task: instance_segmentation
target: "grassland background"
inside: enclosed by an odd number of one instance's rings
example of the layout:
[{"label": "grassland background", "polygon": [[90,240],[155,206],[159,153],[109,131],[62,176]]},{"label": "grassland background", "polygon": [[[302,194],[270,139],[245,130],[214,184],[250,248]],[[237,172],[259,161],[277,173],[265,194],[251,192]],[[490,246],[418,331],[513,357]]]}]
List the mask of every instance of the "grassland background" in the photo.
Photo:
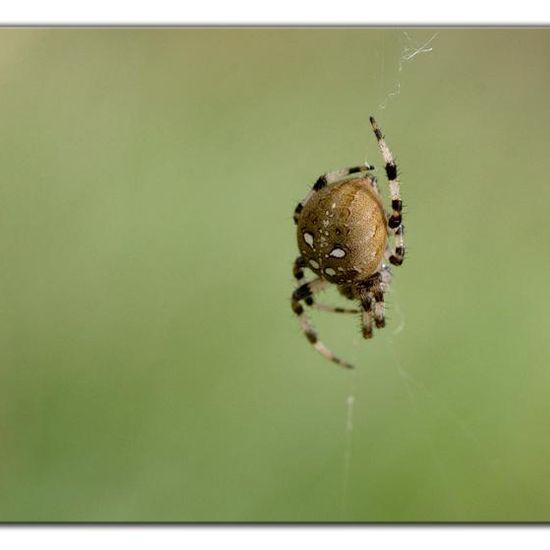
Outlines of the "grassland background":
[{"label": "grassland background", "polygon": [[[478,29],[2,29],[0,38],[0,521],[550,521],[550,368],[548,168],[550,30]],[[407,230],[407,259],[395,276],[389,303],[389,325],[369,343],[361,341],[356,318],[315,314],[322,339],[359,367],[351,374],[323,361],[300,334],[289,305],[296,245],[291,212],[321,171],[366,161],[381,165],[368,124],[368,114],[376,115],[400,163]],[[404,61],[408,47],[421,46],[437,32],[430,51]],[[328,292],[326,302],[338,303],[336,295]]]}]

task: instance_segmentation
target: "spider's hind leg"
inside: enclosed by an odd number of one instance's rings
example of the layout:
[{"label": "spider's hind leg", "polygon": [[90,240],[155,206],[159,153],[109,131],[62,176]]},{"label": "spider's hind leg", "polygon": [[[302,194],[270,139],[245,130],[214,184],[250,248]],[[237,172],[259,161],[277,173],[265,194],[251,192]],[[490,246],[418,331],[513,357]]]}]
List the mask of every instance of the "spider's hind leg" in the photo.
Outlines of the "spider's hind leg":
[{"label": "spider's hind leg", "polygon": [[299,320],[302,331],[308,340],[317,351],[327,359],[342,367],[350,369],[354,367],[352,365],[335,356],[318,338],[317,333],[309,318],[305,312],[301,302],[306,300],[309,297],[313,297],[313,295],[323,289],[329,283],[319,278],[309,283],[304,283],[295,290],[292,295],[291,300],[292,309],[297,316]]}]

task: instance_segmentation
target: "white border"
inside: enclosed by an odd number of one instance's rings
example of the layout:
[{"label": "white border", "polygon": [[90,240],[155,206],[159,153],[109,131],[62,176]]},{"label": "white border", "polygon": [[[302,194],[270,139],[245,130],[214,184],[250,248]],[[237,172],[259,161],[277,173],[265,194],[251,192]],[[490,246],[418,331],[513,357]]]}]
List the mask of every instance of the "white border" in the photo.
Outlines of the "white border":
[{"label": "white border", "polygon": [[336,2],[319,2],[292,0],[280,0],[269,3],[246,0],[204,0],[198,3],[182,0],[156,0],[152,2],[101,0],[90,2],[76,2],[72,0],[19,0],[18,2],[4,3],[0,12],[0,25],[52,24],[73,25],[77,24],[146,25],[225,25],[230,24],[259,25],[333,25],[382,25],[386,26],[405,25],[514,25],[521,24],[538,25],[550,23],[550,3],[539,0],[523,0],[519,2],[483,2],[470,0],[448,3],[422,0],[406,1],[373,0],[369,1],[343,0]]},{"label": "white border", "polygon": [[235,527],[220,526],[202,527],[71,527],[0,527],[0,543],[3,548],[33,548],[62,550],[66,549],[97,550],[129,548],[136,550],[160,548],[164,550],[216,548],[243,550],[269,550],[314,548],[318,550],[401,549],[444,550],[464,550],[496,548],[500,550],[526,548],[530,550],[547,549],[550,537],[549,529],[542,527],[420,527],[408,526],[392,527],[382,526],[360,527]]}]

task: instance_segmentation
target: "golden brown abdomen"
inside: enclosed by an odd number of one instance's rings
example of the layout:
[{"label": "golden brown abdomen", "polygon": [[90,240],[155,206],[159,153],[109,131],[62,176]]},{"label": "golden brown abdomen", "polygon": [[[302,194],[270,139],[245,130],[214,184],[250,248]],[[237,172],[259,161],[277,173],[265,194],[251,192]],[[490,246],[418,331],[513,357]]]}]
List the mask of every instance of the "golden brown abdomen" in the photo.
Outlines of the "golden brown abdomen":
[{"label": "golden brown abdomen", "polygon": [[342,284],[366,278],[376,272],[383,258],[388,236],[386,216],[376,191],[372,188],[369,176],[343,181],[323,188],[311,196],[302,211],[297,228],[298,245],[301,254],[315,273],[333,283]]}]

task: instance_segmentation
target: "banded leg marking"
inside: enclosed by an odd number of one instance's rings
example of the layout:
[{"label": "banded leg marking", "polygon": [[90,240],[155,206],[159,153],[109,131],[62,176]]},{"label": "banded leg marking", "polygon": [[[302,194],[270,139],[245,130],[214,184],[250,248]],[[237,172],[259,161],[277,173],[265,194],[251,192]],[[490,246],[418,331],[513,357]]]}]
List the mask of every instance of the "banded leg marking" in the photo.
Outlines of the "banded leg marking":
[{"label": "banded leg marking", "polygon": [[[298,284],[303,283],[305,277],[304,270],[307,266],[306,260],[302,256],[296,257],[293,267],[293,274]],[[305,303],[310,306],[313,306],[314,302],[313,296],[309,295],[304,298]]]},{"label": "banded leg marking", "polygon": [[376,328],[381,328],[385,327],[385,315],[384,292],[380,286],[373,291],[374,305],[374,319]]},{"label": "banded leg marking", "polygon": [[395,240],[393,249],[389,258],[390,264],[398,266],[403,263],[405,252],[403,234],[404,236],[404,225],[402,224],[395,230],[394,237],[395,235]]},{"label": "banded leg marking", "polygon": [[402,203],[400,195],[400,186],[397,174],[397,167],[393,156],[375,119],[371,115],[370,122],[373,130],[377,139],[380,151],[382,155],[385,165],[385,169],[390,189],[392,212],[388,222],[389,227],[393,229],[399,226],[401,222],[401,217]]},{"label": "banded leg marking", "polygon": [[402,265],[405,253],[403,237],[402,214],[402,202],[400,194],[400,187],[395,160],[375,119],[371,115],[370,122],[373,130],[377,139],[380,151],[384,160],[386,173],[390,190],[392,212],[388,219],[388,226],[392,231],[395,236],[395,245],[390,258],[390,262],[394,265]]},{"label": "banded leg marking", "polygon": [[385,325],[385,315],[384,292],[391,279],[391,274],[388,266],[383,264],[380,271],[371,276],[367,279],[357,284],[356,291],[361,303],[363,309],[362,322],[363,338],[371,338],[373,334],[373,319],[376,328],[383,328]]},{"label": "banded leg marking", "polygon": [[370,293],[366,293],[361,299],[361,303],[363,308],[362,315],[362,332],[363,338],[368,339],[372,338],[373,334],[372,317],[372,297]]},{"label": "banded leg marking", "polygon": [[301,256],[300,256],[296,258],[296,259],[293,266],[293,275],[297,282],[300,283],[304,278],[304,269],[307,265],[305,259]]}]

